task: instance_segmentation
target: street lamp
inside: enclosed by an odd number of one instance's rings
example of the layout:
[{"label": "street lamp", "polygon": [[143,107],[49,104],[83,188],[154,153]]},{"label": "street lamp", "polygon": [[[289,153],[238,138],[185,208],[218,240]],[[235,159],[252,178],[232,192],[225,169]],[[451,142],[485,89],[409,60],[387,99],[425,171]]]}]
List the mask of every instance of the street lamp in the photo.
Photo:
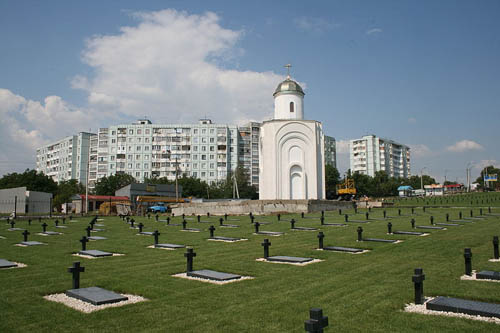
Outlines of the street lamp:
[{"label": "street lamp", "polygon": [[470,192],[470,173],[471,169],[470,167],[473,162],[474,161],[470,161],[470,163],[469,161],[466,167],[466,172],[467,188],[467,192]]},{"label": "street lamp", "polygon": [[425,167],[424,167],[420,170],[421,172],[421,190],[423,190],[423,170],[427,168]]}]

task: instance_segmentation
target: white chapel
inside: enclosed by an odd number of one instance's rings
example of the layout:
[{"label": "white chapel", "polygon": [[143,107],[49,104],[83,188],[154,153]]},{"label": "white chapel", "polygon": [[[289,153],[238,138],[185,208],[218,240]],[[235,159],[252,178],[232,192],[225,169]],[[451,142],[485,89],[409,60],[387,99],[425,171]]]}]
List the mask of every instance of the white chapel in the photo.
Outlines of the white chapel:
[{"label": "white chapel", "polygon": [[260,131],[259,164],[260,171],[259,180],[259,200],[289,200],[312,199],[325,199],[324,139],[322,124],[314,120],[304,120],[304,92],[298,83],[292,80],[288,72],[287,78],[278,85],[274,93],[274,120],[264,121]]}]

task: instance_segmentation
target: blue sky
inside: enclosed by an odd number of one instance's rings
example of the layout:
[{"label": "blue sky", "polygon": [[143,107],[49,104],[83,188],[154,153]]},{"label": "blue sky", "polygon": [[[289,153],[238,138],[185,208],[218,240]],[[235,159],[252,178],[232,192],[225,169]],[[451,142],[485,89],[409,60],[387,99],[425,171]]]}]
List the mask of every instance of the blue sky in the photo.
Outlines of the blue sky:
[{"label": "blue sky", "polygon": [[305,87],[305,117],[323,122],[325,133],[339,140],[339,170],[344,171],[349,167],[345,141],[371,133],[412,146],[412,174],[418,174],[423,167],[440,182],[445,178],[464,181],[466,164],[473,165],[473,178],[477,177],[480,168],[489,164],[500,165],[498,124],[500,111],[500,2],[496,1],[259,1],[246,2],[226,1],[21,1],[0,1],[0,140],[7,143],[0,146],[0,175],[34,166],[34,148],[72,133],[130,121],[146,115],[156,122],[193,122],[205,115],[219,122],[237,122],[268,119],[272,113],[272,91],[285,74],[284,64],[292,63],[292,76]]}]

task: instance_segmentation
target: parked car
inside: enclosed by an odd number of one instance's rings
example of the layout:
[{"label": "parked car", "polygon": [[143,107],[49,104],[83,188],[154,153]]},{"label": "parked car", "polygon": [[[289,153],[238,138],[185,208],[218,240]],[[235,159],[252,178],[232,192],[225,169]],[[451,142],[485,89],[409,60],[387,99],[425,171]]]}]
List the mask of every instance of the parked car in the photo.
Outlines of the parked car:
[{"label": "parked car", "polygon": [[159,205],[152,206],[148,208],[148,211],[155,213],[166,213],[167,211],[167,207],[164,206],[164,204],[157,204]]}]

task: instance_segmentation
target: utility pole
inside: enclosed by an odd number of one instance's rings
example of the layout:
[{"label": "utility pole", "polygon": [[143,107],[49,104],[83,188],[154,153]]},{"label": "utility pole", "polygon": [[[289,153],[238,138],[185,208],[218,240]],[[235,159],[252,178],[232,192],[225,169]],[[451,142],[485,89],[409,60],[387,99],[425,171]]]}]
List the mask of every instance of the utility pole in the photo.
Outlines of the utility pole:
[{"label": "utility pole", "polygon": [[234,172],[232,176],[233,182],[233,199],[238,198],[238,199],[240,198],[239,193],[238,186],[235,173]]},{"label": "utility pole", "polygon": [[89,181],[90,167],[89,169],[90,161],[91,143],[91,138],[89,137],[88,155],[86,175],[86,185],[85,204],[85,212],[87,216],[88,214],[88,187]]},{"label": "utility pole", "polygon": [[175,182],[176,198],[176,202],[180,201],[179,200],[178,189],[178,157],[176,154],[175,163]]}]

